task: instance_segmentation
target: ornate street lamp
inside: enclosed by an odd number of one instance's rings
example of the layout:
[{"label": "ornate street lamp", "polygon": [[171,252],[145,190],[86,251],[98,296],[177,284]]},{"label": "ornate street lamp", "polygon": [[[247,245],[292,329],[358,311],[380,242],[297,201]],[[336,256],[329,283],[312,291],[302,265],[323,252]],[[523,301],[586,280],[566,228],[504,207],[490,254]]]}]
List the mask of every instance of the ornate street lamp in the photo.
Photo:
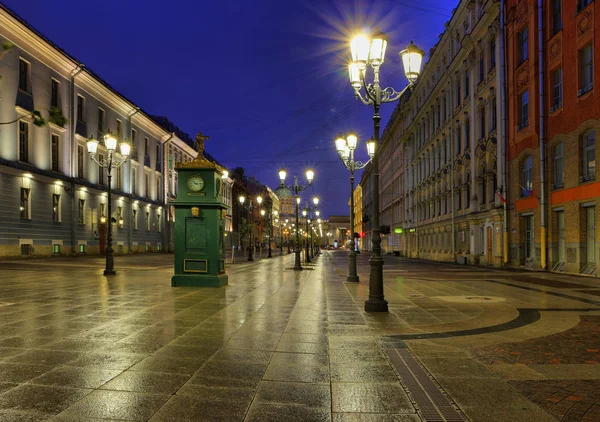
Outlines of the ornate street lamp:
[{"label": "ornate street lamp", "polygon": [[118,157],[116,151],[118,140],[108,131],[104,137],[104,142],[107,149],[108,155],[107,159],[97,159],[96,156],[99,142],[92,137],[87,142],[87,149],[91,160],[95,162],[101,167],[107,169],[107,175],[108,179],[107,192],[108,210],[106,262],[106,266],[104,271],[104,275],[117,275],[114,266],[114,258],[112,244],[112,224],[111,181],[112,177],[111,170],[119,167],[127,161],[130,155],[131,147],[128,143],[124,142],[119,144],[121,157]]},{"label": "ornate street lamp", "polygon": [[304,208],[302,211],[303,218],[304,216],[306,220],[306,236],[307,234],[306,243],[306,257],[305,262],[310,263],[311,254],[310,253],[309,238],[310,234],[309,229],[310,217],[311,217],[310,213],[315,210],[316,210],[319,202],[318,196],[313,198],[314,207],[310,207],[306,202]]},{"label": "ornate street lamp", "polygon": [[295,240],[295,259],[294,270],[302,270],[300,258],[299,222],[298,206],[300,202],[299,193],[311,186],[314,175],[314,171],[310,170],[306,170],[307,185],[299,185],[297,176],[294,176],[294,184],[289,186],[285,186],[285,180],[287,173],[283,167],[278,173],[279,175],[282,187],[287,187],[287,189],[294,192],[295,198],[295,214],[296,222],[295,227],[296,231]]},{"label": "ornate street lamp", "polygon": [[[272,258],[271,239],[272,241],[273,235],[273,206],[272,199],[269,199],[270,209],[269,209],[267,222],[269,226],[269,231],[268,238],[269,236],[268,247],[268,258]],[[264,218],[267,213],[264,209],[261,209],[260,213],[263,218]],[[261,201],[262,203],[262,199],[261,197]],[[277,213],[277,211],[274,212]]]},{"label": "ornate street lamp", "polygon": [[[424,52],[418,48],[411,42],[408,47],[399,53],[403,61],[405,76],[409,83],[402,91],[398,92],[391,87],[381,88],[379,82],[379,75],[380,67],[384,62],[388,39],[382,32],[378,31],[371,36],[359,35],[350,42],[352,61],[349,65],[349,77],[356,96],[366,105],[373,106],[374,110],[373,120],[374,124],[374,141],[378,145],[381,118],[379,112],[382,103],[393,102],[399,99],[407,89],[412,89],[420,73]],[[373,217],[372,244],[373,254],[369,260],[370,266],[369,297],[365,304],[365,312],[388,312],[388,302],[384,299],[383,284],[383,260],[381,256],[381,241],[379,221],[379,179],[378,158],[376,153],[372,157],[373,179],[372,189],[373,201]],[[373,82],[368,84],[365,79],[369,64],[373,71]],[[363,87],[366,94],[360,93]]]},{"label": "ornate street lamp", "polygon": [[371,161],[375,154],[376,143],[374,139],[370,139],[366,145],[368,154],[370,158],[367,162],[355,161],[354,156],[354,152],[358,143],[358,138],[352,131],[344,138],[341,133],[335,140],[336,149],[344,165],[350,172],[350,200],[351,204],[350,209],[351,239],[349,257],[349,273],[347,277],[347,282],[359,282],[359,278],[357,274],[356,263],[356,257],[354,237],[354,213],[355,209],[354,198],[354,171],[365,168]]}]

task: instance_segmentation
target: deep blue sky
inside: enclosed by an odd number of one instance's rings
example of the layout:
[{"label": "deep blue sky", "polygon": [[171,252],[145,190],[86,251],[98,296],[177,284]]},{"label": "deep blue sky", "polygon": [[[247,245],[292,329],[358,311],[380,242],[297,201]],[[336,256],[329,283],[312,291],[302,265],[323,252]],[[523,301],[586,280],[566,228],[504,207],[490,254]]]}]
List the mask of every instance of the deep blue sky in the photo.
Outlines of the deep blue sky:
[{"label": "deep blue sky", "polygon": [[[218,0],[114,0],[92,1],[70,0],[4,0],[5,4],[55,43],[92,69],[116,89],[149,113],[164,115],[193,137],[199,131],[210,136],[206,150],[227,167],[243,166],[247,174],[274,188],[278,185],[278,169],[285,165],[289,174],[303,176],[305,169],[312,166],[316,174],[313,188],[304,194],[307,199],[314,194],[320,195],[322,215],[348,215],[349,173],[340,162],[332,141],[339,132],[357,131],[359,138],[358,160],[366,158],[364,141],[372,135],[372,109],[355,100],[347,78],[348,38],[357,30],[379,26],[390,38],[382,78],[383,85],[402,89],[406,83],[398,54],[411,40],[427,52],[435,43],[458,0]],[[386,123],[396,104],[382,106],[382,127]]]}]

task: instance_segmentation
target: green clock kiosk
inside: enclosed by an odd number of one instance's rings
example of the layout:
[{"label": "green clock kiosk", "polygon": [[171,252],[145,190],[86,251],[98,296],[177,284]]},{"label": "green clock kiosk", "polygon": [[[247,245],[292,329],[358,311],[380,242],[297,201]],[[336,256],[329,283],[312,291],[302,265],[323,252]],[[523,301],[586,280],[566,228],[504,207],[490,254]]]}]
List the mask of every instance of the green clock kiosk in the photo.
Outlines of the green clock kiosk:
[{"label": "green clock kiosk", "polygon": [[174,273],[171,286],[220,287],[228,284],[225,266],[225,216],[227,207],[223,201],[222,189],[224,169],[204,157],[204,140],[209,138],[198,133],[195,144],[198,151],[198,157],[190,162],[177,164],[175,168],[178,174],[178,197],[168,203],[175,208],[175,254]]}]

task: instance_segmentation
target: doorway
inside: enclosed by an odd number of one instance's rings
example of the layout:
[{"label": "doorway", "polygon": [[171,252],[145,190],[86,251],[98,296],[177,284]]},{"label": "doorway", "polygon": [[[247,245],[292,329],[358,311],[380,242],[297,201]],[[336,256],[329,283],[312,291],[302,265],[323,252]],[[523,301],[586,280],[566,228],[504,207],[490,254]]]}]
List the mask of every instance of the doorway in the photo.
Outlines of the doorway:
[{"label": "doorway", "polygon": [[534,259],[534,226],[533,215],[524,217],[525,229],[525,260],[528,261]]},{"label": "doorway", "polygon": [[493,264],[493,232],[492,227],[487,227],[486,245],[487,253],[487,262],[489,265]]},{"label": "doorway", "polygon": [[557,212],[558,237],[558,262],[565,263],[566,259],[565,232],[564,211],[559,211],[561,212]]},{"label": "doorway", "polygon": [[587,255],[586,264],[596,264],[596,220],[595,207],[587,207],[586,210],[586,237]]}]

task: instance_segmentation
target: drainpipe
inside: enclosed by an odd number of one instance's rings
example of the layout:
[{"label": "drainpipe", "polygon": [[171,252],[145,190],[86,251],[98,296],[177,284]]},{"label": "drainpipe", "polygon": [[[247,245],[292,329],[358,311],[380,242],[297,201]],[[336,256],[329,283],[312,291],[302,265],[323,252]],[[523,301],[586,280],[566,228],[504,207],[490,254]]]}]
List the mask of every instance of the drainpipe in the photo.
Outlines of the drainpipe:
[{"label": "drainpipe", "polygon": [[[449,137],[450,148],[449,152],[450,156],[451,172],[451,178],[450,176],[451,184],[451,231],[452,258],[452,262],[456,262],[456,253],[455,246],[456,242],[455,233],[455,205],[454,182],[455,177],[454,168],[454,162],[455,158],[454,147],[455,121],[452,117],[451,124],[451,129]],[[454,92],[453,90],[454,82],[450,76],[449,80],[450,88],[450,96],[453,102],[454,107]]]},{"label": "drainpipe", "polygon": [[70,183],[70,194],[71,198],[70,215],[71,253],[73,256],[76,252],[75,243],[76,234],[75,219],[75,171],[74,154],[76,153],[75,142],[76,125],[75,114],[75,79],[78,74],[84,70],[85,65],[81,63],[78,63],[77,68],[73,70],[70,79],[70,120],[69,143],[70,148],[69,159]]},{"label": "drainpipe", "polygon": [[162,148],[163,164],[163,196],[165,208],[163,212],[164,228],[164,241],[165,249],[164,249],[167,253],[171,253],[170,246],[170,236],[171,232],[170,221],[170,207],[167,200],[168,196],[168,189],[170,181],[168,178],[168,170],[169,172],[168,163],[168,146],[176,134],[173,131],[163,144]]},{"label": "drainpipe", "polygon": [[505,0],[500,0],[500,7],[499,21],[500,27],[500,49],[501,75],[502,129],[501,144],[503,148],[502,179],[502,195],[505,200],[503,202],[503,227],[504,231],[503,242],[503,262],[505,266],[509,261],[508,250],[509,227],[508,220],[509,216],[508,209],[507,173],[508,159],[507,136],[507,126],[508,112],[506,98],[506,74],[505,51]]},{"label": "drainpipe", "polygon": [[[128,177],[130,189],[129,198],[129,202],[130,208],[128,211],[127,223],[128,227],[127,236],[128,234],[128,252],[132,254],[132,223],[133,197],[133,193],[131,188],[132,184],[131,178],[132,174],[132,165],[130,160],[127,164],[128,168]],[[128,121],[130,133],[129,139],[133,141],[133,134],[132,117],[140,111],[140,107],[135,107],[133,111],[129,113],[128,117]],[[132,148],[134,147],[132,144]]]},{"label": "drainpipe", "polygon": [[539,74],[540,106],[539,131],[540,153],[540,201],[541,223],[541,265],[542,269],[547,269],[547,249],[546,194],[546,182],[545,175],[546,171],[545,148],[545,102],[544,79],[544,39],[543,0],[538,0],[538,33],[539,55],[538,61],[539,63]]}]

